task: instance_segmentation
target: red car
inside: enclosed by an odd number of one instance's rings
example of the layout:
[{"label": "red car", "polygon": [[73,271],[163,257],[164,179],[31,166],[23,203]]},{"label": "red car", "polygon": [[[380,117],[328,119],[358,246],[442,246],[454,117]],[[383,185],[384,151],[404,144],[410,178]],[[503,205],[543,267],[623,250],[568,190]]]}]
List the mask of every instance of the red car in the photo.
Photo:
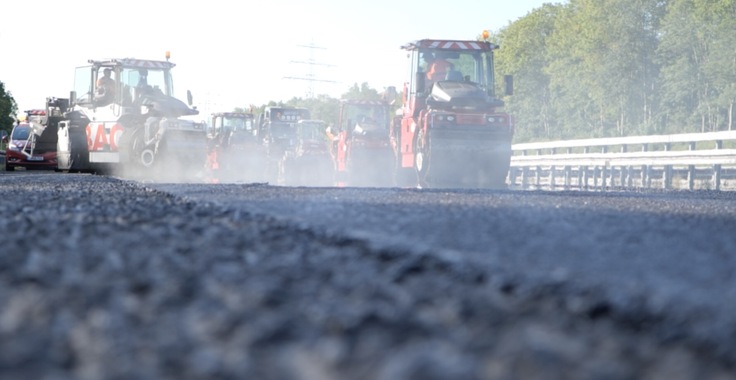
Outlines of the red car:
[{"label": "red car", "polygon": [[36,169],[53,170],[57,169],[57,149],[55,136],[45,136],[42,129],[40,135],[34,132],[34,126],[29,123],[19,123],[13,129],[11,133],[6,151],[5,166],[5,171],[14,171],[16,167],[21,167],[27,169]]}]

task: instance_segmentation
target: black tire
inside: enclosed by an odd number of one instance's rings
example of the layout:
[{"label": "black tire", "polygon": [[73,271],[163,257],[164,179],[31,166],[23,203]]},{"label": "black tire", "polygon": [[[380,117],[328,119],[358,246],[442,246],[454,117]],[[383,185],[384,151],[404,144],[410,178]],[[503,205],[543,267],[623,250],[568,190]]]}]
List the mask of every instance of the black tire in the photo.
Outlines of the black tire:
[{"label": "black tire", "polygon": [[70,141],[71,145],[70,150],[70,166],[69,171],[79,172],[90,171],[89,154],[87,144],[87,137],[85,129],[75,129],[70,134]]},{"label": "black tire", "polygon": [[488,189],[498,189],[496,190],[508,189],[507,179],[509,172],[509,167],[508,163],[501,162],[495,164],[491,169],[480,169],[478,175],[478,187]]},{"label": "black tire", "polygon": [[416,177],[415,172],[413,168],[405,168],[401,166],[401,156],[395,156],[394,159],[394,168],[393,166],[394,182],[395,186],[403,188],[410,187],[416,187],[417,185]]},{"label": "black tire", "polygon": [[15,167],[11,165],[9,165],[6,161],[5,167],[5,171],[15,171]]},{"label": "black tire", "polygon": [[289,167],[287,159],[282,159],[278,165],[278,174],[276,184],[279,185],[283,185],[288,186],[292,184],[294,180],[292,176],[293,174]]},{"label": "black tire", "polygon": [[358,181],[359,176],[356,174],[356,170],[355,163],[353,157],[353,152],[349,152],[346,154],[345,169],[343,179],[346,186],[355,186],[359,184]]},{"label": "black tire", "polygon": [[145,144],[143,134],[143,128],[136,128],[136,129],[131,136],[129,150],[130,148],[130,156],[133,166],[140,170],[147,172],[150,172],[156,162],[155,146],[152,144]]},{"label": "black tire", "polygon": [[400,132],[396,131],[394,133],[397,139],[396,145],[393,150],[394,161],[393,164],[393,177],[394,185],[401,188],[410,187],[416,187],[417,185],[415,170],[412,168],[404,168],[402,165],[402,156],[401,147]]}]

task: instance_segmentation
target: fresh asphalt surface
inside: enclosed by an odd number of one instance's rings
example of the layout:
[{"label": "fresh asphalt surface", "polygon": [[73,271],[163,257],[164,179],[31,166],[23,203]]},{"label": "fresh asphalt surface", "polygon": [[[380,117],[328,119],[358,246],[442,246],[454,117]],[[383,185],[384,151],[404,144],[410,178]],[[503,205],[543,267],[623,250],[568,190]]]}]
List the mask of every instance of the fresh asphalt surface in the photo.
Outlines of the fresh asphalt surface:
[{"label": "fresh asphalt surface", "polygon": [[0,226],[3,232],[0,263],[0,378],[77,379],[245,379],[736,379],[736,192],[664,192],[608,193],[349,188],[294,188],[252,184],[172,184],[137,182],[90,175],[36,172],[0,173]]}]

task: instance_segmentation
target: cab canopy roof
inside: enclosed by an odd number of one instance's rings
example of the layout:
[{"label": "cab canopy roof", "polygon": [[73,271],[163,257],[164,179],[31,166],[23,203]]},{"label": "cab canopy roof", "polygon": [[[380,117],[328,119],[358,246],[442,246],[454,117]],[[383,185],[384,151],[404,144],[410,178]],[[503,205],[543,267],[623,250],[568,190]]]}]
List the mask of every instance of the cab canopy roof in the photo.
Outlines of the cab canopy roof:
[{"label": "cab canopy roof", "polygon": [[351,105],[355,105],[378,106],[386,106],[387,104],[388,103],[382,100],[376,100],[354,99],[343,99],[342,98],[341,103]]},{"label": "cab canopy roof", "polygon": [[498,46],[486,41],[464,40],[442,40],[424,39],[422,40],[414,41],[400,47],[410,51],[422,49],[433,49],[457,51],[491,51],[499,47]]},{"label": "cab canopy roof", "polygon": [[25,111],[26,115],[31,116],[45,116],[46,114],[46,113],[45,109],[30,109],[32,110],[27,110]]},{"label": "cab canopy roof", "polygon": [[251,118],[251,119],[255,116],[251,113],[239,112],[216,112],[211,114],[212,116],[217,117],[222,117],[241,118]]},{"label": "cab canopy roof", "polygon": [[120,59],[94,60],[88,60],[88,63],[98,66],[121,66],[131,68],[160,69],[170,69],[176,66],[174,63],[168,61],[150,60],[145,60],[129,58],[122,58]]}]

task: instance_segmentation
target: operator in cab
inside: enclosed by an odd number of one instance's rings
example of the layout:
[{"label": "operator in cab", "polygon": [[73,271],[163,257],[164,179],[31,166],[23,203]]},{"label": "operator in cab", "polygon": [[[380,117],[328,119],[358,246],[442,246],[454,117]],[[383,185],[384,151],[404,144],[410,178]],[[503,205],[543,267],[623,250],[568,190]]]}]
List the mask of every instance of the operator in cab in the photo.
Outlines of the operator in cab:
[{"label": "operator in cab", "polygon": [[95,98],[98,106],[103,106],[111,103],[114,99],[116,86],[115,81],[112,77],[112,69],[108,67],[103,70],[103,76],[99,77],[96,84],[96,94]]},{"label": "operator in cab", "polygon": [[437,52],[433,58],[426,57],[429,59],[426,73],[427,81],[427,87],[436,82],[445,79],[447,72],[454,69],[454,64],[446,60],[442,53]]}]

